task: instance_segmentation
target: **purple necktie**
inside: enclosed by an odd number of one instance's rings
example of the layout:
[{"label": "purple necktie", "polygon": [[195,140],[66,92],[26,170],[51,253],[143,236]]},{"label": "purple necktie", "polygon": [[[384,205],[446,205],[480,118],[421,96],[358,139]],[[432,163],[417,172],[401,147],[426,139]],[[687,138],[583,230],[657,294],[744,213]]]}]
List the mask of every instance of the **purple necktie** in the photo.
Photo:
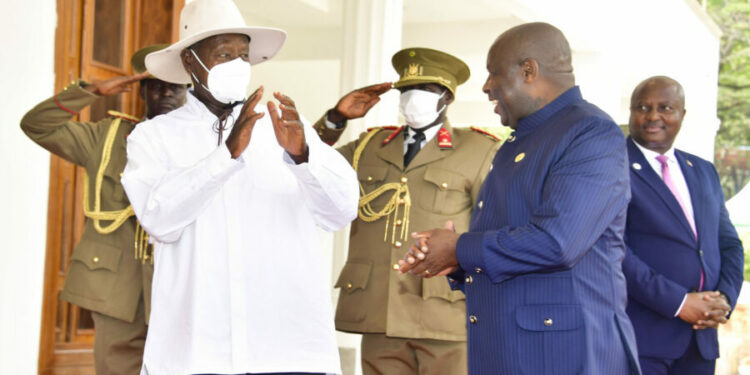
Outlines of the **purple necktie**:
[{"label": "purple necktie", "polygon": [[[687,207],[681,197],[675,185],[671,175],[668,163],[668,156],[664,155],[658,155],[656,158],[661,165],[661,169],[663,181],[672,193],[678,202],[683,212],[689,223],[695,237],[697,240],[697,233],[694,221],[693,215],[689,212]],[[704,273],[702,269],[699,290],[700,291],[702,290],[704,281]]]}]

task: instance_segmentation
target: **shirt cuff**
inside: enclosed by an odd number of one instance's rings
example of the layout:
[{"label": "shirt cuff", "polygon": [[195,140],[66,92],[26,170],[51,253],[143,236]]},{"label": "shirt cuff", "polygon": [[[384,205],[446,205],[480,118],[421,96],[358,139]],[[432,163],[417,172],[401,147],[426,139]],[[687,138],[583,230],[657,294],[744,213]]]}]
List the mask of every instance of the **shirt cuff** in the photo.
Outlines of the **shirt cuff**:
[{"label": "shirt cuff", "polygon": [[222,179],[237,170],[241,168],[244,163],[241,155],[237,159],[233,159],[226,144],[221,144],[213,153],[208,156],[207,164],[207,169],[211,178],[216,179]]},{"label": "shirt cuff", "polygon": [[484,233],[478,232],[470,232],[460,235],[456,245],[456,256],[460,266],[464,270],[470,272],[474,271],[478,273],[482,272],[484,265],[482,253]]},{"label": "shirt cuff", "polygon": [[687,293],[686,293],[683,298],[681,303],[679,307],[674,315],[674,317],[680,316],[679,315],[680,313],[683,308],[687,298]]}]

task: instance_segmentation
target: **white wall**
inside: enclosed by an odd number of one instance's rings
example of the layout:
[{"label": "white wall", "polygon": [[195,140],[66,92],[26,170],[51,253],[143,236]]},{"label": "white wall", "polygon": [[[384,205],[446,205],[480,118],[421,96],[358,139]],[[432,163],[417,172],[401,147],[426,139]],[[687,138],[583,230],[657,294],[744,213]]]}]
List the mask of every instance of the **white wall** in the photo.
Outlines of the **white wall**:
[{"label": "white wall", "polygon": [[0,49],[4,52],[0,67],[5,93],[0,101],[0,160],[3,170],[2,184],[0,184],[0,205],[5,213],[0,218],[0,237],[3,243],[0,247],[0,336],[0,374],[35,374],[37,370],[40,327],[47,210],[49,163],[49,153],[32,143],[20,130],[19,123],[24,113],[36,103],[52,95],[54,86],[54,35],[56,20],[56,0],[4,1],[0,24]]}]

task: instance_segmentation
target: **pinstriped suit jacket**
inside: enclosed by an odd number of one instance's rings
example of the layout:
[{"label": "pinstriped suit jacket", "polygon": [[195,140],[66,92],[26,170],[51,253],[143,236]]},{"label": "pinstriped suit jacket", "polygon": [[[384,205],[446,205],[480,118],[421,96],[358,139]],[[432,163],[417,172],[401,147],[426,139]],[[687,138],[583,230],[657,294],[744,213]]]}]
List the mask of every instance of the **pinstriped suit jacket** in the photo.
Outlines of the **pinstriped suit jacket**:
[{"label": "pinstriped suit jacket", "polygon": [[607,114],[582,99],[579,88],[575,86],[538,111],[519,122],[513,142],[508,141],[496,154],[493,166],[482,187],[468,232],[460,236],[457,246],[457,256],[462,270],[450,275],[449,282],[464,291],[467,299],[469,370],[471,375],[498,374],[589,374],[596,375],[639,374],[633,328],[625,312],[626,288],[621,266],[625,251],[623,236],[630,191],[625,142],[622,132]]}]

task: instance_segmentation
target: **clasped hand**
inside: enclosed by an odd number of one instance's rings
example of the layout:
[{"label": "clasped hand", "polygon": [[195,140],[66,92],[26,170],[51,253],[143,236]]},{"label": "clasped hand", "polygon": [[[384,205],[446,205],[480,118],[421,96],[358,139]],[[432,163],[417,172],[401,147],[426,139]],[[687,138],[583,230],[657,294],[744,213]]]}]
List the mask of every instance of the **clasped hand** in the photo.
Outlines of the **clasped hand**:
[{"label": "clasped hand", "polygon": [[[307,162],[309,150],[306,143],[303,125],[296,109],[294,101],[289,97],[276,91],[273,95],[280,103],[278,108],[282,111],[280,115],[275,103],[270,101],[266,104],[270,115],[277,141],[297,164]],[[257,114],[254,110],[263,96],[264,89],[262,85],[247,99],[241,110],[240,115],[232,128],[231,132],[226,141],[227,146],[233,158],[239,157],[249,144],[255,123],[265,115],[261,112]]]},{"label": "clasped hand", "polygon": [[452,221],[447,221],[444,228],[430,230],[411,234],[415,241],[410,247],[409,251],[405,254],[404,259],[399,260],[399,270],[402,274],[408,272],[423,277],[429,278],[435,276],[443,276],[456,271],[459,266],[456,256],[456,244],[459,236],[455,231],[454,226]]},{"label": "clasped hand", "polygon": [[688,293],[683,307],[678,316],[684,321],[693,325],[693,329],[698,330],[708,328],[717,328],[719,324],[723,324],[727,322],[727,316],[732,309],[725,297],[721,295],[718,291],[705,291],[703,292],[694,292]]}]

